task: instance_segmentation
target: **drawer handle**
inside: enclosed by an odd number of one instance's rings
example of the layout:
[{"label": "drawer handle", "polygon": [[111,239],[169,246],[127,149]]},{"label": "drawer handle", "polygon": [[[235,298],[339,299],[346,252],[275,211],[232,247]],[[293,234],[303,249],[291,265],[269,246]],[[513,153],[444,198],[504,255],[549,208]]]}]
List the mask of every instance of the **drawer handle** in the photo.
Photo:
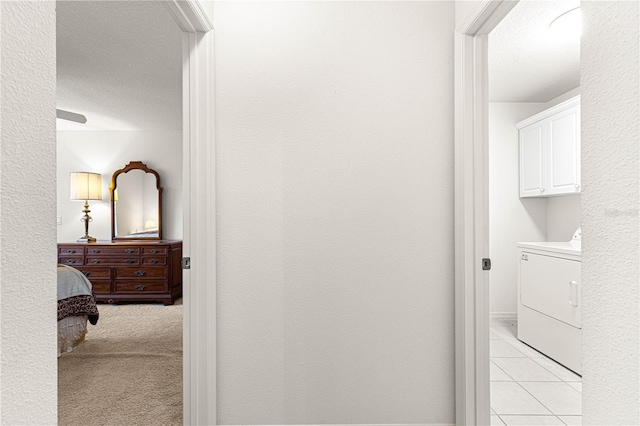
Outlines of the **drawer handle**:
[{"label": "drawer handle", "polygon": [[157,253],[157,250],[156,249],[152,249],[149,251],[153,254]]},{"label": "drawer handle", "polygon": [[107,303],[112,304],[116,303],[115,302],[115,300],[113,299],[109,299],[108,298]]},{"label": "drawer handle", "polygon": [[100,262],[100,260],[98,259],[94,259],[93,258],[92,263],[96,264]]},{"label": "drawer handle", "polygon": [[136,272],[134,273],[138,276],[144,276],[146,273],[147,272],[143,270],[134,271]]},{"label": "drawer handle", "polygon": [[157,259],[151,259],[150,262],[151,264],[155,264],[159,262],[158,261]]},{"label": "drawer handle", "polygon": [[137,285],[136,284],[135,289],[139,291],[143,291],[146,287],[145,285]]},{"label": "drawer handle", "polygon": [[130,264],[134,262],[134,261],[133,259],[129,259],[129,258],[125,260],[125,263]]},{"label": "drawer handle", "polygon": [[133,254],[133,249],[125,249],[125,253],[131,254],[132,252]]},{"label": "drawer handle", "polygon": [[89,276],[90,275],[90,271],[82,271],[82,272],[85,276]]},{"label": "drawer handle", "polygon": [[75,262],[74,260],[70,259],[69,259],[64,263],[69,264],[74,264]]},{"label": "drawer handle", "polygon": [[72,249],[70,249],[66,251],[68,252],[66,253],[76,253],[76,250]]},{"label": "drawer handle", "polygon": [[94,253],[98,253],[101,251],[98,249],[92,249],[91,252]]}]

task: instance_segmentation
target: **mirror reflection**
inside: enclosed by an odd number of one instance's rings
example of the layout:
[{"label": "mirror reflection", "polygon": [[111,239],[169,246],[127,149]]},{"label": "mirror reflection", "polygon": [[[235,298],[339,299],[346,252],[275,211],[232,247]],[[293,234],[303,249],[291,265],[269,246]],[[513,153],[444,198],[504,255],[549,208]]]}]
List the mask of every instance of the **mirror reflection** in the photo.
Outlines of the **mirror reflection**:
[{"label": "mirror reflection", "polygon": [[159,177],[156,172],[147,168],[142,162],[131,162],[126,167],[115,172],[112,181],[112,239],[161,239],[161,194],[162,188],[159,187]]}]

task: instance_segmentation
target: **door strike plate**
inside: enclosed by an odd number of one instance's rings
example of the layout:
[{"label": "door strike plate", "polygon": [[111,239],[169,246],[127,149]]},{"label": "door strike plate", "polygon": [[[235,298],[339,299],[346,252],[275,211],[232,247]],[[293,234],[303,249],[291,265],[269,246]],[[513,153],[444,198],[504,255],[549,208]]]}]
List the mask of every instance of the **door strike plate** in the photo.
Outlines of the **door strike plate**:
[{"label": "door strike plate", "polygon": [[182,269],[190,269],[190,257],[183,257],[181,263],[182,265]]},{"label": "door strike plate", "polygon": [[482,261],[482,270],[489,271],[487,270],[491,270],[491,259],[489,258],[483,258]]}]

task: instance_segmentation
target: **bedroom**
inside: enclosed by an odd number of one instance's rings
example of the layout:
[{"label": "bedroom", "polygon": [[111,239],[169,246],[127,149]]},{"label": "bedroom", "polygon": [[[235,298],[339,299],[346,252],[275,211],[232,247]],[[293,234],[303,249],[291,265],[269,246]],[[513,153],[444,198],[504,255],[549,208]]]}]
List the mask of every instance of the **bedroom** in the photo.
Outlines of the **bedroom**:
[{"label": "bedroom", "polygon": [[[83,201],[70,199],[70,172],[92,172],[101,174],[101,194],[99,200],[89,200],[90,212],[89,235],[97,239],[97,244],[112,241],[110,184],[115,171],[134,161],[140,161],[158,173],[162,190],[162,239],[181,241],[183,232],[182,169],[182,35],[163,5],[157,2],[93,2],[63,1],[57,4],[57,109],[86,116],[86,123],[57,119],[57,240],[59,244],[74,243],[83,235],[82,211]],[[80,424],[83,413],[75,413],[65,405],[70,398],[76,400],[85,395],[74,394],[69,382],[72,378],[77,382],[77,370],[90,368],[94,376],[107,369],[114,371],[100,380],[105,391],[109,388],[105,379],[122,374],[135,375],[122,370],[124,362],[113,361],[118,368],[92,360],[90,353],[99,352],[104,359],[109,358],[105,346],[112,335],[126,334],[127,339],[120,339],[110,350],[124,352],[115,358],[126,360],[128,350],[123,342],[137,336],[137,342],[149,342],[151,332],[154,339],[163,338],[172,345],[171,353],[182,349],[181,321],[182,300],[178,298],[176,306],[165,307],[155,303],[110,305],[110,295],[100,297],[100,292],[109,291],[109,281],[92,278],[103,271],[94,268],[89,277],[94,283],[94,290],[104,303],[99,303],[100,319],[96,325],[87,325],[86,340],[81,348],[82,361],[61,358],[59,370],[59,420],[66,424]],[[177,388],[164,399],[179,407],[173,411],[181,414],[181,355],[164,361],[147,357],[147,365],[158,365],[169,375],[170,368],[165,363],[179,361],[177,368]],[[136,381],[125,391],[131,402],[136,395],[155,396],[148,391],[150,378],[146,382]],[[120,192],[118,219],[122,218],[126,205],[122,203],[123,178],[134,173],[118,176]],[[118,406],[118,410],[103,410],[94,402],[92,406],[96,414],[127,411],[126,406]],[[113,405],[118,398],[106,391],[97,401]],[[120,322],[135,320],[140,325],[133,330],[119,324],[113,317],[120,318]],[[67,257],[58,261],[73,266],[74,259]],[[104,422],[117,422],[118,418],[104,415]],[[157,258],[143,258],[139,261],[159,262]],[[118,389],[124,386],[112,381],[111,388]],[[73,373],[64,367],[75,362]],[[134,372],[140,366],[129,363]],[[160,329],[156,328],[164,321],[167,325]]]}]

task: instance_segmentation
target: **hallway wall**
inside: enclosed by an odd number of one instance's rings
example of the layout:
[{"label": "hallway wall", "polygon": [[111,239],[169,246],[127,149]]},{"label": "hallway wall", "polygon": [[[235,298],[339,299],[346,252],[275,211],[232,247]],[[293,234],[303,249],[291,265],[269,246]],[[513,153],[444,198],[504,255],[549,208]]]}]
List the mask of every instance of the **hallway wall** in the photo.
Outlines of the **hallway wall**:
[{"label": "hallway wall", "polygon": [[218,417],[220,424],[448,424],[454,422],[453,209],[453,2],[223,2],[215,4],[218,210]]}]

